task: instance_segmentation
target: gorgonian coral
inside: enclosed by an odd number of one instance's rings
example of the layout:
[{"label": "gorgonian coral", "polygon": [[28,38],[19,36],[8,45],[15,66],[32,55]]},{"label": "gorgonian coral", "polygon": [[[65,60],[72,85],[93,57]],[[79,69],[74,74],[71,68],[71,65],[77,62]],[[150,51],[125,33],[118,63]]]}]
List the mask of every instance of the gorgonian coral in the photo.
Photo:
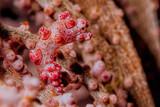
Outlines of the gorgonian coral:
[{"label": "gorgonian coral", "polygon": [[[134,98],[138,98],[139,93],[142,93],[147,96],[145,89],[147,90],[143,75],[141,75],[141,72],[137,73],[141,68],[139,64],[135,64],[137,59],[128,34],[124,24],[122,24],[121,17],[123,16],[123,12],[115,7],[111,0],[106,1],[102,0],[101,2],[94,0],[91,2],[88,0],[83,1],[83,0],[36,0],[14,0],[11,2],[6,2],[15,7],[13,11],[16,9],[18,19],[22,20],[27,18],[27,21],[22,22],[20,27],[16,27],[8,26],[7,24],[15,25],[13,23],[9,23],[6,19],[0,23],[0,61],[3,61],[3,65],[0,65],[0,70],[8,72],[1,72],[4,77],[2,80],[4,82],[0,88],[0,106],[4,106],[23,107],[103,107],[107,106],[116,107],[132,107],[133,105],[132,100],[130,103],[130,94],[128,98],[128,92],[131,92],[135,90],[135,92],[131,93]],[[149,100],[142,96],[142,100],[138,99],[137,103],[142,102],[146,105],[151,106]],[[91,36],[91,32],[87,32],[88,21],[84,19],[86,16],[90,21],[90,26],[89,28],[95,36],[90,40]],[[8,87],[1,90],[3,85]],[[16,91],[11,91],[13,86]],[[136,83],[143,83],[142,86]],[[39,77],[42,81],[38,81]],[[144,93],[140,91],[144,89]],[[13,95],[16,99],[12,99]],[[8,91],[9,95],[5,93]],[[17,21],[13,21],[17,24]],[[39,31],[37,31],[39,27]]]}]

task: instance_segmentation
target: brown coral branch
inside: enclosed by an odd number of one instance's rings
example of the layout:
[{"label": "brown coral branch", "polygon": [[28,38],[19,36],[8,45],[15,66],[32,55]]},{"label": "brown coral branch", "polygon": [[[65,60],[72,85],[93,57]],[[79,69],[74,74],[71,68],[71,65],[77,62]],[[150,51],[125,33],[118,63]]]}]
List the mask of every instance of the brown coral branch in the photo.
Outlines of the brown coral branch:
[{"label": "brown coral branch", "polygon": [[[97,1],[99,0],[94,0],[91,2],[88,0],[85,1],[81,0],[75,0],[75,2],[79,4],[82,7],[83,11],[87,17],[88,18],[92,20],[92,23],[96,23],[95,22],[92,17],[96,14],[90,14],[95,12],[92,10],[98,8],[99,16],[98,14],[97,19],[96,21],[100,29],[101,32],[102,30],[102,35],[111,42],[111,44],[115,52],[115,61],[118,63],[113,66],[114,69],[119,69],[122,74],[127,75],[131,75],[133,78],[134,82],[134,86],[130,91],[135,99],[139,107],[154,107],[154,105],[152,97],[151,97],[149,89],[147,85],[146,79],[141,66],[140,61],[136,53],[129,35],[128,30],[122,20],[123,13],[118,9],[117,8],[113,2],[114,1],[109,0],[105,0]],[[140,96],[143,94],[145,96]]]}]

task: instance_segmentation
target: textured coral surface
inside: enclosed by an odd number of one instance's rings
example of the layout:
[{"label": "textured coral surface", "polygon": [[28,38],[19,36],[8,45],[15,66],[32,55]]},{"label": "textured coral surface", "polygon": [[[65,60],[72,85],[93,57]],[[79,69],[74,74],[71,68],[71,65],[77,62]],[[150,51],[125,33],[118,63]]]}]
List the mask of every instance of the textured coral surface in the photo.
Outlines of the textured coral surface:
[{"label": "textured coral surface", "polygon": [[[0,0],[0,107],[153,107],[158,106],[158,92],[159,88],[153,88],[159,84],[158,76],[159,78],[158,68],[156,68],[155,60],[150,56],[150,51],[155,58],[159,58],[158,53],[159,52],[157,39],[150,38],[156,43],[156,47],[147,41],[144,37],[145,34],[144,29],[148,29],[147,37],[151,37],[155,34],[157,38],[158,36],[157,30],[158,28],[157,18],[155,12],[158,8],[157,1],[154,1],[154,8],[151,0],[144,3],[140,1],[129,2],[133,0],[124,0],[121,5],[118,0],[92,0],[92,2],[88,0],[43,0]],[[137,17],[130,15],[125,11],[127,2],[130,3],[128,7],[129,9],[137,3],[139,3],[136,8],[137,13]],[[138,16],[137,26],[130,26]],[[147,21],[146,25],[140,21],[138,21],[144,18],[144,22]],[[151,7],[147,9],[143,6],[148,6]],[[144,11],[144,15],[139,14]],[[143,17],[148,15],[149,15],[149,18]],[[131,22],[127,22],[129,18]],[[154,33],[152,29],[156,29]],[[150,50],[145,46],[149,46]],[[145,41],[144,43],[141,38]]]}]

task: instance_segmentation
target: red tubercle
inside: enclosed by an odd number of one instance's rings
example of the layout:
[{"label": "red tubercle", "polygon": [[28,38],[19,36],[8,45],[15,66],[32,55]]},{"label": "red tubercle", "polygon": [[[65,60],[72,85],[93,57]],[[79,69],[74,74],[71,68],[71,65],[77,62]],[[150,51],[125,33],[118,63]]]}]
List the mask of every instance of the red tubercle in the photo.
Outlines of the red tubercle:
[{"label": "red tubercle", "polygon": [[58,72],[50,72],[49,75],[49,80],[54,81],[60,79],[60,75],[62,75]]},{"label": "red tubercle", "polygon": [[84,34],[81,34],[77,36],[77,40],[79,41],[83,41],[85,39]]},{"label": "red tubercle", "polygon": [[47,64],[44,69],[45,72],[51,72],[55,71],[56,67],[55,68],[55,64]]},{"label": "red tubercle", "polygon": [[67,18],[71,17],[71,15],[69,11],[65,11],[61,13],[60,14],[58,17],[59,20],[63,20]]},{"label": "red tubercle", "polygon": [[56,88],[57,92],[59,93],[63,93],[63,88],[64,87],[60,86]]},{"label": "red tubercle", "polygon": [[61,81],[57,80],[54,81],[53,80],[51,84],[55,87],[57,87],[61,85]]},{"label": "red tubercle", "polygon": [[41,49],[36,49],[38,50],[31,50],[29,53],[29,57],[31,61],[37,65],[41,65],[40,64],[42,60],[42,53]]},{"label": "red tubercle", "polygon": [[92,36],[92,33],[88,32],[89,33],[83,33],[78,35],[76,39],[79,41],[90,40]]},{"label": "red tubercle", "polygon": [[54,41],[56,44],[63,44],[65,41],[63,37],[65,35],[59,34],[55,36]]},{"label": "red tubercle", "polygon": [[51,33],[51,31],[47,28],[44,26],[42,26],[41,28],[40,26],[39,33],[42,40],[46,40],[50,37]]},{"label": "red tubercle", "polygon": [[40,75],[41,80],[46,81],[48,78],[47,72],[42,72]]},{"label": "red tubercle", "polygon": [[60,71],[62,67],[60,66],[62,65],[60,65],[56,63],[55,62],[55,67],[56,71]]},{"label": "red tubercle", "polygon": [[72,19],[67,21],[66,21],[65,25],[67,26],[65,27],[69,29],[72,28],[76,25],[76,22]]},{"label": "red tubercle", "polygon": [[54,67],[49,67],[47,70],[47,71],[51,72],[56,68]]}]

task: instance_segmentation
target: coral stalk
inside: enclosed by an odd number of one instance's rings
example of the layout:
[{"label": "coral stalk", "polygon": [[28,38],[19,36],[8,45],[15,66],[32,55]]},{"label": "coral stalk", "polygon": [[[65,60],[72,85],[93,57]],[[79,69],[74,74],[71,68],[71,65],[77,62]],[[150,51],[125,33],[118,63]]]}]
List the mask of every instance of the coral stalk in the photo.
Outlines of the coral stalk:
[{"label": "coral stalk", "polygon": [[[147,84],[145,75],[144,75],[140,61],[136,53],[129,35],[128,28],[127,30],[126,26],[122,20],[123,12],[115,6],[115,5],[112,0],[106,0],[108,1],[102,0],[101,1],[95,0],[91,2],[86,0],[85,2],[81,0],[75,0],[75,2],[79,4],[84,10],[82,10],[87,17],[87,18],[92,20],[91,24],[92,23],[94,23],[94,20],[92,18],[91,11],[92,13],[93,8],[98,8],[97,11],[98,13],[99,11],[98,19],[97,17],[96,21],[100,30],[101,32],[102,30],[101,36],[102,36],[108,40],[113,48],[115,55],[113,58],[115,61],[115,65],[111,66],[116,70],[120,70],[120,71],[122,74],[127,76],[128,75],[132,76],[134,81],[134,87],[131,88],[130,91],[135,99],[139,107],[154,107],[154,105],[149,89]],[[144,96],[143,97],[141,96],[142,92]]]}]

